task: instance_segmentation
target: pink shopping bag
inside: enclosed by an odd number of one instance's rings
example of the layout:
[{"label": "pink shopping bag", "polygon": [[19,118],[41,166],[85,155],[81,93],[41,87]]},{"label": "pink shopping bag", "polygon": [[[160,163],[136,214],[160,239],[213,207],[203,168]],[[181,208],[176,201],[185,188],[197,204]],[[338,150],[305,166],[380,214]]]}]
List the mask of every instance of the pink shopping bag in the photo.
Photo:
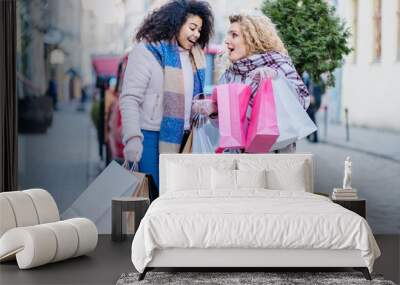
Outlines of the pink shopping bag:
[{"label": "pink shopping bag", "polygon": [[279,136],[278,121],[275,106],[275,101],[271,79],[267,79],[262,81],[255,96],[252,109],[247,133],[245,151],[251,153],[267,153],[274,144]]},{"label": "pink shopping bag", "polygon": [[246,140],[246,114],[251,93],[251,89],[248,85],[237,83],[232,83],[230,84],[225,84],[214,87],[213,92],[213,98],[216,99],[218,106],[218,114],[220,138],[219,146],[219,150],[223,149],[244,148]]}]

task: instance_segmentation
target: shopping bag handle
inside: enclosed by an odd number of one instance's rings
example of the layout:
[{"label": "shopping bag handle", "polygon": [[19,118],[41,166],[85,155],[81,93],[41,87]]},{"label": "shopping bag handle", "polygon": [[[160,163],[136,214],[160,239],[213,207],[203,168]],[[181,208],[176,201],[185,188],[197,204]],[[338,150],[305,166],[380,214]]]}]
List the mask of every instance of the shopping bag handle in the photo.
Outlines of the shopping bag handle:
[{"label": "shopping bag handle", "polygon": [[138,172],[139,168],[139,164],[136,162],[130,162],[132,163],[132,167],[129,167],[129,162],[126,160],[124,160],[124,163],[122,165],[123,167],[131,172]]}]

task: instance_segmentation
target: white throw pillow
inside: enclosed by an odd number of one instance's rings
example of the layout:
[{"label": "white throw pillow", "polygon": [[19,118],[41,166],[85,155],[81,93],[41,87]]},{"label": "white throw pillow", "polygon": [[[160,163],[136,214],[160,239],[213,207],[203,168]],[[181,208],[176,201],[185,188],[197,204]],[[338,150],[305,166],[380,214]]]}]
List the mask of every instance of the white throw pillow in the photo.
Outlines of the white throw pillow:
[{"label": "white throw pillow", "polygon": [[237,190],[236,171],[237,170],[221,169],[212,168],[211,173],[211,177],[212,177],[211,181],[211,186],[212,190]]},{"label": "white throw pillow", "polygon": [[266,169],[267,183],[267,188],[273,190],[283,190],[304,191],[308,191],[305,189],[310,189],[310,185],[312,182],[309,178],[311,172],[308,160],[300,160],[292,159],[283,155],[279,158],[278,154],[275,159],[264,160],[262,159],[238,159],[238,166],[239,170],[255,170]]},{"label": "white throw pillow", "polygon": [[211,188],[211,167],[204,166],[204,167],[189,165],[184,165],[173,163],[169,163],[168,168],[167,187],[168,191],[177,191],[209,189]]},{"label": "white throw pillow", "polygon": [[305,185],[307,185],[306,176],[306,172],[305,163],[300,163],[296,164],[293,164],[290,170],[275,169],[271,169],[267,171],[267,177],[268,185],[268,189],[279,190],[301,191],[306,192]]},{"label": "white throw pillow", "polygon": [[264,168],[263,170],[236,170],[237,188],[267,188],[267,172]]}]

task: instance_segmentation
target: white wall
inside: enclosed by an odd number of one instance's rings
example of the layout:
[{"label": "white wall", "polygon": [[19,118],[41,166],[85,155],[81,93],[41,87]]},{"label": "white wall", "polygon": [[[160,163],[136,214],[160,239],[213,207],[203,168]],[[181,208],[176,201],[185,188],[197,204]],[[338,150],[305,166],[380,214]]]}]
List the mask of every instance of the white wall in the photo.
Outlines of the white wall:
[{"label": "white wall", "polygon": [[[95,78],[91,59],[93,55],[110,54],[122,55],[124,51],[124,43],[125,7],[124,3],[121,1],[99,0],[82,0],[81,36],[82,48],[80,52],[82,55],[82,67],[83,83],[84,85],[94,83]],[[132,4],[135,1],[130,0]]]},{"label": "white wall", "polygon": [[51,0],[49,3],[49,11],[48,15],[51,26],[61,31],[64,36],[62,41],[60,44],[60,48],[66,52],[65,57],[66,55],[66,69],[73,68],[79,72],[81,72],[81,53],[76,51],[80,51],[82,47],[81,44],[81,0]]},{"label": "white wall", "polygon": [[[373,26],[373,0],[359,0],[357,57],[355,62],[353,62],[353,56],[349,55],[343,68],[342,99],[342,108],[349,108],[350,123],[355,125],[387,129],[400,131],[400,62],[397,56],[397,20],[396,13],[398,10],[396,0],[382,0],[382,53],[380,62],[374,62],[373,53],[374,45]],[[346,0],[341,0],[339,3],[339,11],[345,18],[348,24],[351,25],[352,9],[352,1]]]},{"label": "white wall", "polygon": [[215,18],[215,37],[213,40],[214,42],[219,44],[223,42],[227,30],[229,26],[229,16],[234,13],[237,13],[241,11],[247,11],[252,10],[256,8],[260,9],[263,1],[261,0],[249,0],[245,1],[241,0],[208,0],[213,10]]},{"label": "white wall", "polygon": [[145,1],[129,1],[129,0],[125,2],[124,11],[125,11],[124,32],[124,49],[131,47],[135,37],[137,29],[144,19],[148,12],[147,10],[152,7],[146,5]]}]

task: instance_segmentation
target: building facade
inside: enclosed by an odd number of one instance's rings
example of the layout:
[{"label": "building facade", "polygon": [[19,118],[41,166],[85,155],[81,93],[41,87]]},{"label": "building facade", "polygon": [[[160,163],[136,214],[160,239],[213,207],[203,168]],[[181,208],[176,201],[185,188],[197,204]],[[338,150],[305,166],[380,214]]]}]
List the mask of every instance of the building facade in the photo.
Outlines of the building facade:
[{"label": "building facade", "polygon": [[346,59],[342,69],[341,88],[341,116],[344,117],[343,109],[348,108],[349,112],[350,123],[359,126],[384,129],[396,131],[400,131],[400,11],[400,0],[337,0],[337,6],[338,14],[344,18],[352,33],[351,44],[354,50]]}]

